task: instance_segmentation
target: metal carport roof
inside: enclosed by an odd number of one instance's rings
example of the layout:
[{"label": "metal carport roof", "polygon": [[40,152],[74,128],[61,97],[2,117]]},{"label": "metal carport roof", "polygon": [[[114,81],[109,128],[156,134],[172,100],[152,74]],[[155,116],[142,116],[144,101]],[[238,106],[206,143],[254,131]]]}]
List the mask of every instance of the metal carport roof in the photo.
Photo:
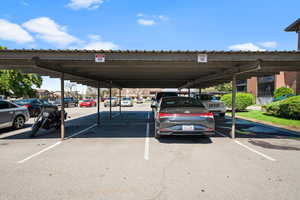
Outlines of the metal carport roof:
[{"label": "metal carport roof", "polygon": [[[102,81],[103,86],[108,86],[108,82],[112,82],[114,87],[125,88],[177,88],[188,87],[203,88],[225,82],[231,81],[233,74],[238,74],[236,79],[243,79],[252,76],[259,76],[277,73],[280,71],[300,71],[300,51],[258,51],[254,52],[248,51],[149,51],[127,50],[93,51],[95,50],[0,50],[0,69],[19,69],[24,72],[29,73],[34,73],[60,78],[61,71],[65,73],[65,79],[75,82],[96,87],[99,80]],[[101,54],[105,56],[105,62],[101,63],[95,62],[95,54]],[[207,62],[198,62],[198,55],[207,56]]]}]

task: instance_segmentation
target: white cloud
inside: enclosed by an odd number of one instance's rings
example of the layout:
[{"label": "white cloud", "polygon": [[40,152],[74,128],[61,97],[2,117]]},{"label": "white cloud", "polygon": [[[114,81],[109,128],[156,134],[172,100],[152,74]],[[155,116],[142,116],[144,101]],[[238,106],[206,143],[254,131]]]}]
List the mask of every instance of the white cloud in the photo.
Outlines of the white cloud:
[{"label": "white cloud", "polygon": [[157,23],[153,20],[141,19],[139,19],[137,20],[138,24],[145,26],[151,26],[156,24]]},{"label": "white cloud", "polygon": [[148,15],[143,13],[139,13],[136,15],[138,19],[137,22],[139,25],[146,26],[152,26],[160,22],[166,21],[170,19],[167,16],[163,15]]},{"label": "white cloud", "polygon": [[96,50],[107,50],[118,49],[119,47],[118,45],[112,42],[108,41],[103,41],[101,37],[101,36],[93,34],[89,34],[91,35],[88,35],[89,40],[88,42],[84,42],[84,45],[78,46],[70,46],[69,49],[79,49]]},{"label": "white cloud", "polygon": [[260,45],[266,48],[276,48],[277,46],[277,42],[273,41],[266,41],[268,42],[263,42],[259,43]]},{"label": "white cloud", "polygon": [[97,41],[101,40],[101,36],[99,35],[94,34],[90,34],[89,36],[88,34],[88,38],[93,41]]},{"label": "white cloud", "polygon": [[111,42],[101,41],[93,41],[95,42],[91,42],[87,44],[83,47],[83,49],[94,50],[106,50],[117,49],[118,47],[117,45]]},{"label": "white cloud", "polygon": [[161,15],[157,16],[160,20],[165,21],[169,20],[170,19],[166,16],[164,15]]},{"label": "white cloud", "polygon": [[67,4],[67,8],[68,7],[75,10],[84,9],[95,9],[99,8],[99,6],[105,1],[103,0],[72,0]]},{"label": "white cloud", "polygon": [[238,44],[229,46],[229,49],[232,50],[250,51],[265,51],[265,49],[259,48],[261,47],[254,45],[256,44],[250,43],[244,43],[242,44]]},{"label": "white cloud", "polygon": [[33,42],[34,40],[30,34],[20,26],[17,24],[15,24],[3,19],[0,19],[0,40],[4,40],[11,41],[18,43],[24,43]]},{"label": "white cloud", "polygon": [[36,36],[47,42],[62,46],[71,45],[69,44],[76,43],[80,43],[81,41],[77,38],[67,33],[66,27],[61,26],[51,19],[47,17],[42,17],[38,18],[32,19],[26,22],[21,26],[25,27],[28,30],[32,32],[36,33]]}]

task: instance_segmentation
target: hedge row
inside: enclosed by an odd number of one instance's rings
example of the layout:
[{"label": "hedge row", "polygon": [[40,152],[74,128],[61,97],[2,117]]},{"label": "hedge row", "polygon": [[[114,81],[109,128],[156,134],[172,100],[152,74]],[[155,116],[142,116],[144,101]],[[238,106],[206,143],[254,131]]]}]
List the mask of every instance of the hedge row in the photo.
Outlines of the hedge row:
[{"label": "hedge row", "polygon": [[300,119],[300,96],[295,96],[287,99],[275,102],[273,102],[265,106],[264,107],[267,113],[272,115],[285,118],[296,119]]},{"label": "hedge row", "polygon": [[[254,96],[250,93],[237,93],[236,98],[236,110],[239,111],[245,111],[247,107],[254,104],[255,103]],[[223,101],[226,107],[231,107],[232,105],[232,94],[227,94],[222,96],[221,101]]]}]

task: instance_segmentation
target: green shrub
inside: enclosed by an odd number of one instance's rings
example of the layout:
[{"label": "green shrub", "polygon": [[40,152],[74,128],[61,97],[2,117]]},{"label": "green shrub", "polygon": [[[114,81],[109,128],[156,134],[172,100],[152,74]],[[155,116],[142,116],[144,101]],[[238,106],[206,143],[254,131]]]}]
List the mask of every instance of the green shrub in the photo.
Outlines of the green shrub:
[{"label": "green shrub", "polygon": [[300,119],[300,96],[295,96],[281,101],[280,100],[278,113],[277,115],[281,117],[295,119]]},{"label": "green shrub", "polygon": [[273,115],[277,115],[278,112],[280,108],[279,109],[280,101],[275,101],[277,102],[273,102],[262,107],[265,109],[265,110],[267,114]]},{"label": "green shrub", "polygon": [[274,97],[275,99],[280,97],[284,95],[293,94],[294,94],[294,92],[292,88],[282,87],[279,88],[274,91]]},{"label": "green shrub", "polygon": [[264,107],[266,111],[267,114],[269,114],[280,117],[285,118],[296,119],[300,119],[300,96],[295,96],[287,99],[275,102],[273,102],[265,106]]},{"label": "green shrub", "polygon": [[[236,110],[238,111],[242,111],[246,110],[247,107],[254,104],[254,96],[250,93],[237,93],[236,98]],[[230,107],[232,106],[232,94],[227,94],[222,96],[221,101],[223,101],[225,105],[225,106]]]}]

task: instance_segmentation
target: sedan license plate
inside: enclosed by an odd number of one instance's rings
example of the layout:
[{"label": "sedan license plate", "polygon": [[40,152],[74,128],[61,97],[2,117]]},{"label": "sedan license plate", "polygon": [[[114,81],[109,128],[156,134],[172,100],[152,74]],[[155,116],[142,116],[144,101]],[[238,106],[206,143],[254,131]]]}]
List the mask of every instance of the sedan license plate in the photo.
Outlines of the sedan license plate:
[{"label": "sedan license plate", "polygon": [[192,125],[183,125],[182,128],[183,131],[194,131],[194,126]]}]

